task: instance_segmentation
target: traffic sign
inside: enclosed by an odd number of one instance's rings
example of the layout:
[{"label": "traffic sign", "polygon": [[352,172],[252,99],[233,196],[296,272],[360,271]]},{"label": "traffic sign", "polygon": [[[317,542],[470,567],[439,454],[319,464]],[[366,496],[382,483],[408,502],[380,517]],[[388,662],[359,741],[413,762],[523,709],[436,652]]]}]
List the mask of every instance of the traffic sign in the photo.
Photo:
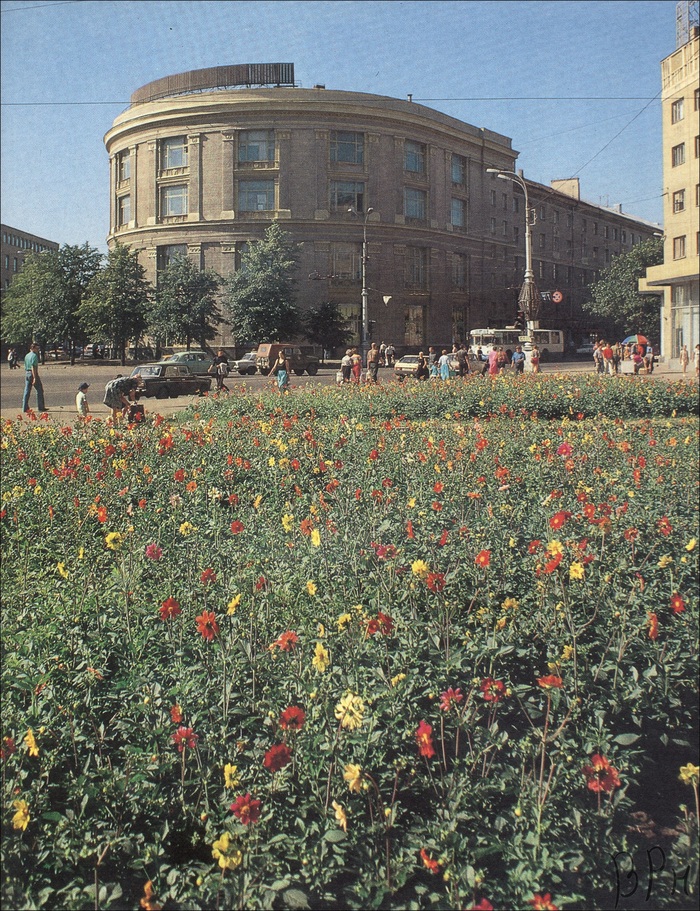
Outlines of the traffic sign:
[{"label": "traffic sign", "polygon": [[551,294],[552,301],[556,304],[563,302],[563,294],[560,290],[556,290]]}]

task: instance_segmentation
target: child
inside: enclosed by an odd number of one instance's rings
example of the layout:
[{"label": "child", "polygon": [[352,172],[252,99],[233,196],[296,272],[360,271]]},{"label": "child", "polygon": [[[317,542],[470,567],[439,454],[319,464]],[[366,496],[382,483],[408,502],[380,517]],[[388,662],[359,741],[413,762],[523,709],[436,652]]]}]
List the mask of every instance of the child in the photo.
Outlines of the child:
[{"label": "child", "polygon": [[84,418],[90,413],[89,403],[87,402],[86,392],[89,387],[88,382],[84,382],[79,385],[75,400],[77,413],[79,417]]}]

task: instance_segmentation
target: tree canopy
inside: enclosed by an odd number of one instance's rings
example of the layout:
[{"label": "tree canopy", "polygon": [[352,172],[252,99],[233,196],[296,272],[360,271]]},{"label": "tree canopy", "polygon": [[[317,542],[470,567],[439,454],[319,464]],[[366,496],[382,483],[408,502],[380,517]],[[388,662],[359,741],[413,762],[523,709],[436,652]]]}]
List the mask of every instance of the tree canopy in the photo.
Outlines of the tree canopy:
[{"label": "tree canopy", "polygon": [[232,333],[237,343],[246,342],[258,343],[274,341],[286,341],[294,337],[300,329],[301,322],[295,299],[294,274],[298,266],[299,245],[292,242],[289,235],[281,228],[277,222],[273,222],[266,231],[263,240],[251,244],[250,249],[242,255],[241,268],[226,279],[224,305],[230,319]]},{"label": "tree canopy", "polygon": [[78,311],[90,283],[101,268],[103,258],[99,251],[86,243],[81,246],[64,245],[58,250],[28,255],[21,270],[3,296],[2,337],[9,342],[26,344],[35,339],[44,345],[59,341],[70,344],[72,358],[76,341],[84,341],[84,331]]},{"label": "tree canopy", "polygon": [[584,304],[584,309],[597,317],[604,325],[600,328],[614,339],[620,340],[630,334],[639,333],[656,340],[659,336],[661,295],[641,294],[638,290],[638,280],[644,276],[647,268],[663,262],[663,244],[661,238],[649,238],[626,252],[614,257],[611,263],[601,273],[599,281],[591,285],[592,300]]},{"label": "tree canopy", "polygon": [[91,281],[86,296],[78,310],[78,316],[87,331],[92,333],[96,338],[113,341],[119,349],[122,366],[125,362],[128,343],[132,338],[136,347],[147,326],[147,313],[151,286],[145,277],[145,269],[139,264],[137,252],[118,243],[110,250],[105,266]]},{"label": "tree canopy", "polygon": [[157,289],[152,302],[149,315],[149,330],[161,341],[184,343],[189,348],[194,339],[203,347],[216,336],[216,328],[222,320],[216,294],[221,280],[214,272],[202,271],[188,256],[177,256],[159,273]]},{"label": "tree canopy", "polygon": [[336,302],[328,301],[307,311],[304,317],[304,323],[306,336],[311,342],[322,346],[324,350],[331,350],[348,345],[352,338],[352,333],[346,319],[344,319]]}]

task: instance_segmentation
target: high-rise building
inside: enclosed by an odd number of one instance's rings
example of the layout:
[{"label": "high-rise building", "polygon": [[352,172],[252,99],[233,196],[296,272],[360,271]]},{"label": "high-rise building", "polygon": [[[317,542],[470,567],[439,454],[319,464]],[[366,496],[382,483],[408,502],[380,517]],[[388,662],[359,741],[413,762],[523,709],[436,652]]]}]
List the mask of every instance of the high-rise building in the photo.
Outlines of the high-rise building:
[{"label": "high-rise building", "polygon": [[[302,248],[298,277],[299,303],[303,309],[330,300],[337,302],[359,338],[364,247],[368,314],[376,337],[407,348],[464,339],[470,327],[512,324],[524,271],[525,211],[519,186],[486,173],[489,167],[513,172],[518,157],[509,137],[469,124],[409,100],[343,91],[295,88],[292,64],[218,67],[165,77],[136,91],[105,137],[111,172],[110,245],[121,241],[136,250],[151,282],[176,254],[186,254],[200,266],[226,276],[239,267],[241,255],[275,218]],[[611,257],[658,230],[656,225],[580,200],[577,180],[548,186],[527,182],[536,213],[534,258],[538,285],[543,292],[561,291],[543,302],[539,323],[581,335],[591,323],[580,311],[588,286]],[[235,338],[230,327],[223,327],[217,344],[230,345]]]},{"label": "high-rise building", "polygon": [[[699,86],[700,34],[696,14],[694,22],[680,15],[677,21],[685,23],[685,28],[676,29],[680,46],[661,63],[662,84],[664,217],[664,260],[662,264],[647,269],[645,278],[640,281],[640,290],[664,295],[661,316],[661,354],[667,358],[678,358],[683,345],[687,345],[689,352],[700,340],[700,130],[700,90]],[[678,4],[679,14],[689,7],[688,3]]]}]

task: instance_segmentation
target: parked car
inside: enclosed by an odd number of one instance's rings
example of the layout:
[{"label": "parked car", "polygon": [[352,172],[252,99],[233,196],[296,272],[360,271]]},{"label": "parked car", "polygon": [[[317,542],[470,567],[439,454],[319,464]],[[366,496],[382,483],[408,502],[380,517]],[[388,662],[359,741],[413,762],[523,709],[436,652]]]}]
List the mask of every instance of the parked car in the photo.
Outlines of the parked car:
[{"label": "parked car", "polygon": [[257,356],[256,352],[250,352],[243,355],[243,357],[233,362],[232,367],[241,375],[254,375],[257,371]]},{"label": "parked car", "polygon": [[188,366],[193,374],[200,375],[206,375],[214,362],[214,358],[208,352],[200,350],[188,351],[178,352],[167,357],[168,364],[179,364]]},{"label": "parked car", "polygon": [[576,348],[576,355],[588,355],[592,356],[594,349],[594,344],[590,343],[584,343]]},{"label": "parked car", "polygon": [[106,349],[106,345],[102,343],[91,343],[86,345],[83,352],[83,356],[89,358],[100,359],[105,357]]},{"label": "parked car", "polygon": [[195,375],[187,364],[175,363],[169,361],[138,365],[133,370],[130,376],[140,378],[140,384],[139,395],[145,397],[154,397],[159,399],[174,398],[183,395],[202,395],[211,389],[212,377]]},{"label": "parked car", "polygon": [[407,377],[417,377],[419,359],[418,355],[405,355],[395,362],[394,369],[394,374],[399,380]]},{"label": "parked car", "polygon": [[317,374],[320,362],[316,356],[304,352],[300,347],[285,343],[265,343],[258,346],[257,353],[257,367],[263,375],[268,375],[276,362],[279,353],[282,349],[290,363],[290,368],[297,376],[301,376],[305,371],[313,377]]}]

